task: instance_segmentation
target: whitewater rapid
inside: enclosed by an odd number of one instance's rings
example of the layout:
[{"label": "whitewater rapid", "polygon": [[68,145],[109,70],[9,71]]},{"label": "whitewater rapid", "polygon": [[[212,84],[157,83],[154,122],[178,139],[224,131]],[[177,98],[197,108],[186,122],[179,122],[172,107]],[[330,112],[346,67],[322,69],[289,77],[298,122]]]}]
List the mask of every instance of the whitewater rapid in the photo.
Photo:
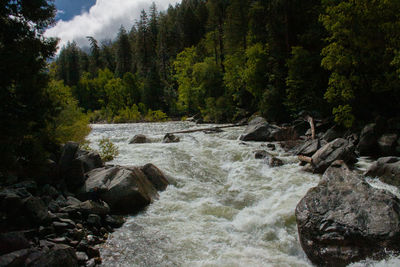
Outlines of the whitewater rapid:
[{"label": "whitewater rapid", "polygon": [[[103,266],[244,266],[311,266],[299,243],[294,212],[296,205],[309,189],[318,183],[320,176],[302,172],[296,158],[287,154],[277,145],[277,151],[268,151],[285,162],[285,166],[274,168],[269,167],[264,160],[255,160],[254,151],[260,149],[269,150],[259,142],[242,142],[237,139],[243,131],[243,127],[227,128],[222,133],[207,134],[200,132],[185,134],[180,134],[181,142],[170,144],[160,143],[165,133],[191,128],[206,128],[212,125],[197,125],[186,122],[167,122],[169,123],[109,124],[92,125],[92,131],[88,138],[94,148],[101,138],[107,137],[119,147],[120,155],[110,164],[129,165],[141,165],[152,163],[159,167],[169,178],[171,185],[146,210],[135,216],[129,217],[124,225],[113,233],[101,249]],[[136,134],[144,134],[153,141],[145,144],[129,144],[129,140]],[[388,262],[364,262],[357,266],[373,265],[382,266],[395,265],[400,262],[395,258]]]}]

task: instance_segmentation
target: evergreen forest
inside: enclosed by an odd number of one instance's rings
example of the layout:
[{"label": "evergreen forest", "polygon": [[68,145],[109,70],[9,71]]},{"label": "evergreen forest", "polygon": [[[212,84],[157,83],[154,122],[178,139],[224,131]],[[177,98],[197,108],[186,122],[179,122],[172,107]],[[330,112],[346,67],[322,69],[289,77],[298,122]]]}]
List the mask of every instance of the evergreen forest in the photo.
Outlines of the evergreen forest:
[{"label": "evergreen forest", "polygon": [[63,81],[86,112],[92,112],[92,120],[120,122],[141,121],[145,115],[149,119],[161,120],[167,117],[179,117],[200,114],[207,122],[223,122],[237,120],[258,112],[270,121],[284,122],[305,111],[322,116],[332,116],[337,123],[350,128],[356,120],[367,121],[377,115],[392,115],[397,111],[400,98],[400,2],[395,0],[262,0],[184,0],[160,13],[154,2],[148,11],[143,10],[139,20],[128,29],[121,27],[115,40],[96,40],[88,35],[90,50],[86,52],[73,42],[62,48],[57,60],[53,65],[55,79]]}]

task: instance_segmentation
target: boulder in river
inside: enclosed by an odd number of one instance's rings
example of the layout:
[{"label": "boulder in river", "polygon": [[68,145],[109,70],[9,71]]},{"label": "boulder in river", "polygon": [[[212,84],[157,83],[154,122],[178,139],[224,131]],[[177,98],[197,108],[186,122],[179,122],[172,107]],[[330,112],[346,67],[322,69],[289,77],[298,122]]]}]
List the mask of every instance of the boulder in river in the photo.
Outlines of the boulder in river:
[{"label": "boulder in river", "polygon": [[245,132],[238,138],[242,141],[276,141],[274,135],[281,129],[277,126],[275,126],[268,123],[264,118],[260,117],[257,117],[252,120],[249,123],[245,130]]},{"label": "boulder in river", "polygon": [[278,167],[284,165],[283,161],[282,160],[275,157],[270,157],[268,160],[268,165],[271,167]]},{"label": "boulder in river", "polygon": [[308,166],[309,167],[305,169],[311,171],[315,173],[323,173],[334,161],[338,160],[342,160],[346,163],[352,163],[356,162],[355,146],[351,141],[342,138],[338,138],[333,141],[325,145],[318,150],[312,157],[312,164]]},{"label": "boulder in river", "polygon": [[382,157],[384,158],[380,158],[371,165],[368,169],[365,174],[366,176],[375,177],[379,177],[380,180],[385,183],[400,187],[400,158],[394,157]]},{"label": "boulder in river", "polygon": [[180,142],[180,138],[178,136],[168,133],[164,136],[163,141],[163,143],[176,143]]},{"label": "boulder in river", "polygon": [[129,142],[129,144],[140,144],[147,143],[148,141],[147,137],[146,136],[142,134],[137,134],[139,135],[135,135]]},{"label": "boulder in river", "polygon": [[140,168],[141,171],[145,174],[147,178],[158,191],[162,191],[166,189],[169,183],[165,175],[154,165],[150,163],[149,163]]},{"label": "boulder in river", "polygon": [[350,263],[368,258],[379,259],[385,257],[387,252],[400,253],[400,200],[394,195],[388,191],[374,188],[364,181],[363,177],[351,171],[343,161],[336,161],[328,168],[317,186],[310,189],[297,206],[295,214],[297,222],[300,241],[303,248],[308,257],[314,264],[322,266],[345,266]]},{"label": "boulder in river", "polygon": [[82,197],[90,198],[94,193],[98,197],[106,202],[110,207],[112,212],[123,213],[133,213],[138,211],[150,204],[154,197],[158,196],[157,191],[143,172],[138,167],[127,168],[125,167],[116,166],[109,168],[102,168],[93,170],[87,174],[88,178],[85,183],[78,192]]}]

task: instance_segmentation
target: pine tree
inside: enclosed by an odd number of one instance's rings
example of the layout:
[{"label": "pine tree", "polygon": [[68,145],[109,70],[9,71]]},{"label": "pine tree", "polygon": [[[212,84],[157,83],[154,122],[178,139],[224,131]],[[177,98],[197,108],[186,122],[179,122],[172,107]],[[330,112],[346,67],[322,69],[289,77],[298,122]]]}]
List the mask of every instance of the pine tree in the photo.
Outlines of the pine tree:
[{"label": "pine tree", "polygon": [[122,25],[119,31],[116,43],[116,69],[115,71],[117,76],[122,78],[122,77],[126,72],[130,72],[132,68],[132,53],[128,35],[124,27]]}]

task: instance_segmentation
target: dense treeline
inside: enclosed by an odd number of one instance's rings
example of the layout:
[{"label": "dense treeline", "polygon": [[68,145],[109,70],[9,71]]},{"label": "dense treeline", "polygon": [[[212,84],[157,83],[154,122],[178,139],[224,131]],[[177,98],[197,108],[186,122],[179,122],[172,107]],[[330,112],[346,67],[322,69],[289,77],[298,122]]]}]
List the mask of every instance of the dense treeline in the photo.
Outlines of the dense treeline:
[{"label": "dense treeline", "polygon": [[313,111],[325,116],[333,113],[337,122],[350,127],[356,118],[366,120],[377,114],[391,114],[398,111],[399,93],[400,2],[395,0],[358,1],[342,0],[270,0],[266,1],[250,0],[184,0],[179,4],[170,7],[164,12],[158,12],[154,3],[148,12],[142,11],[140,19],[127,32],[122,26],[115,41],[99,43],[90,36],[91,51],[87,55],[72,42],[63,48],[56,64],[58,78],[74,88],[74,93],[85,110],[102,110],[102,116],[119,116],[120,121],[129,120],[128,114],[160,109],[172,116],[201,113],[207,121],[223,121],[236,119],[258,111],[270,120],[283,121],[303,111]]},{"label": "dense treeline", "polygon": [[53,57],[56,51],[57,40],[52,38],[45,38],[43,32],[54,22],[55,8],[52,2],[44,0],[32,1],[15,0],[11,1],[2,1],[0,8],[0,55],[1,60],[0,69],[0,123],[1,127],[0,136],[0,183],[8,179],[14,180],[16,176],[29,177],[41,177],[44,165],[46,159],[53,158],[58,149],[60,144],[72,139],[81,142],[89,132],[88,121],[82,111],[78,106],[78,102],[73,96],[70,88],[66,86],[61,82],[52,80],[47,67],[47,59]]}]

